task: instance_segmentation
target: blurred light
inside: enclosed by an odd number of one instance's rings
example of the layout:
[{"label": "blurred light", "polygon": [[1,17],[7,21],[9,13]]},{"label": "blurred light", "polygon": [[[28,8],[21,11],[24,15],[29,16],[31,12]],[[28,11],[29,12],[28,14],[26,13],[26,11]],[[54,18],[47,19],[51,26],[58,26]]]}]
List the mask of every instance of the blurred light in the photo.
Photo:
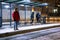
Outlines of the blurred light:
[{"label": "blurred light", "polygon": [[57,6],[60,7],[60,5]]},{"label": "blurred light", "polygon": [[9,3],[1,2],[3,4],[7,4]]},{"label": "blurred light", "polygon": [[8,5],[3,6],[6,8],[10,8],[10,6]]},{"label": "blurred light", "polygon": [[2,2],[2,4],[7,4],[4,2]]},{"label": "blurred light", "polygon": [[45,7],[48,8],[48,6]]},{"label": "blurred light", "polygon": [[22,2],[30,2],[30,0],[22,0],[24,1],[19,1]]},{"label": "blurred light", "polygon": [[25,5],[21,5],[19,6],[23,6]]},{"label": "blurred light", "polygon": [[55,9],[53,10],[55,14],[58,10],[56,9]]},{"label": "blurred light", "polygon": [[42,3],[42,5],[48,5],[48,3]]},{"label": "blurred light", "polygon": [[34,12],[34,7],[32,7],[32,12]]},{"label": "blurred light", "polygon": [[30,2],[30,0],[24,0],[24,2]]}]

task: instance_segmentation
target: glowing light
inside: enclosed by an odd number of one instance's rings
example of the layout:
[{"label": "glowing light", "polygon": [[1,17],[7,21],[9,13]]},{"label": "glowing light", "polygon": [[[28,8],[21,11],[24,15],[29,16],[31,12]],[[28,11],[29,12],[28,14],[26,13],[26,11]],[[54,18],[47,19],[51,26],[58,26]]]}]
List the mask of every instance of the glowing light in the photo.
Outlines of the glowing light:
[{"label": "glowing light", "polygon": [[1,2],[3,4],[7,4],[9,3]]},{"label": "glowing light", "polygon": [[42,5],[48,5],[48,3],[42,3]]},{"label": "glowing light", "polygon": [[23,6],[25,5],[21,5],[19,6]]},{"label": "glowing light", "polygon": [[48,8],[48,6],[45,7]]},{"label": "glowing light", "polygon": [[30,0],[24,0],[24,2],[30,2]]},{"label": "glowing light", "polygon": [[32,7],[32,12],[34,12],[34,7]]},{"label": "glowing light", "polygon": [[6,8],[10,8],[10,6],[8,5],[3,6]]},{"label": "glowing light", "polygon": [[30,0],[21,0],[23,1],[19,1],[22,2],[30,2]]},{"label": "glowing light", "polygon": [[58,10],[56,9],[55,9],[53,10],[55,14]]},{"label": "glowing light", "polygon": [[60,5],[57,6],[60,7]]}]

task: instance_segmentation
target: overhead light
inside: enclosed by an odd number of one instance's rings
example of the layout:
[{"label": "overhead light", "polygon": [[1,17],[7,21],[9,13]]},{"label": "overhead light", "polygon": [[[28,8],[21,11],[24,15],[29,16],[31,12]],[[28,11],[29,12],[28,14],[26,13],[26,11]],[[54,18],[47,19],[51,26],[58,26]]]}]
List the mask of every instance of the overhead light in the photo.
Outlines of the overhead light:
[{"label": "overhead light", "polygon": [[25,5],[21,5],[19,6],[23,6]]},{"label": "overhead light", "polygon": [[42,3],[42,5],[48,5],[48,3]]},{"label": "overhead light", "polygon": [[3,4],[7,4],[9,3],[1,2]]},{"label": "overhead light", "polygon": [[30,0],[24,0],[24,2],[30,2]]},{"label": "overhead light", "polygon": [[10,6],[8,5],[3,6],[6,8],[10,8]]},{"label": "overhead light", "polygon": [[30,0],[22,0],[24,1],[20,1],[23,2],[30,2]]},{"label": "overhead light", "polygon": [[32,12],[34,12],[34,7],[32,7]]}]

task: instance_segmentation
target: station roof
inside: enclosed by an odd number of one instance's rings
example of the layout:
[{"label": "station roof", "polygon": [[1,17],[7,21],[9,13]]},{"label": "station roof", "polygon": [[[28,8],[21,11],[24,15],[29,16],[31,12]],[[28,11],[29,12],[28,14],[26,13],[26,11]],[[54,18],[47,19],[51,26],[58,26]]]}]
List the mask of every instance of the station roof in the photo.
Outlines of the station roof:
[{"label": "station roof", "polygon": [[6,2],[10,3],[14,2],[23,1],[21,0],[0,0],[0,2]]},{"label": "station roof", "polygon": [[31,5],[36,5],[41,3],[35,2],[25,2],[22,0],[0,0],[0,2],[11,3],[23,4],[26,5],[24,4]]},{"label": "station roof", "polygon": [[44,6],[49,5],[47,3],[43,3],[37,2],[25,2],[22,0],[0,0],[0,2],[10,3],[14,3],[26,5],[38,6]]},{"label": "station roof", "polygon": [[42,3],[37,2],[17,2],[18,4],[29,5],[38,5]]}]

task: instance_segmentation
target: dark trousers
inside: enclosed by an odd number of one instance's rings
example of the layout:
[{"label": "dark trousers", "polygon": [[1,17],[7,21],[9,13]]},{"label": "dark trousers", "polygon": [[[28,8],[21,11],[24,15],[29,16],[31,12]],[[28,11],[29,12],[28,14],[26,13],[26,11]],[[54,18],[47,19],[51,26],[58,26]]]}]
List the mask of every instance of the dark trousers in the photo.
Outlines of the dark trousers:
[{"label": "dark trousers", "polygon": [[39,18],[36,18],[37,22],[38,24],[39,22]]},{"label": "dark trousers", "polygon": [[31,23],[33,23],[34,19],[33,17],[31,20]]}]

